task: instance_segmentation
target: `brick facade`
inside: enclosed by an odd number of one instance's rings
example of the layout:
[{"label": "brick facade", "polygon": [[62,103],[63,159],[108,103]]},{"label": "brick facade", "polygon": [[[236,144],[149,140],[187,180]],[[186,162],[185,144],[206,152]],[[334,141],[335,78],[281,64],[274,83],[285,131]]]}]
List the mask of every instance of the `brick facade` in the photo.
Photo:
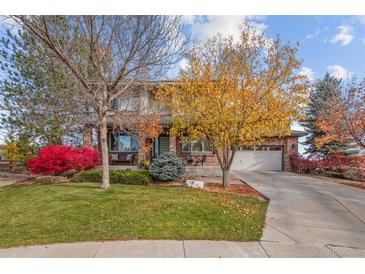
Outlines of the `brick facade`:
[{"label": "brick facade", "polygon": [[139,161],[148,159],[148,155],[146,155],[146,150],[145,148],[146,142],[147,141],[142,138],[140,138],[139,141],[139,145],[137,157],[137,162],[139,162]]},{"label": "brick facade", "polygon": [[[265,141],[262,145],[278,145],[282,146],[283,150],[283,171],[291,171],[290,156],[298,153],[298,136],[290,136],[283,138],[270,138]],[[220,166],[217,158],[214,154],[210,153],[199,153],[189,154],[181,153],[180,149],[182,145],[178,144],[177,147],[176,153],[181,159],[185,161],[191,157],[195,161],[201,159],[205,154],[206,158],[203,166]],[[178,142],[178,140],[175,141]]]},{"label": "brick facade", "polygon": [[[290,136],[283,138],[270,138],[265,141],[262,145],[278,145],[282,146],[283,156],[283,171],[291,171],[290,156],[298,153],[298,136]],[[170,136],[170,141],[169,143],[170,151],[177,154],[178,157],[185,161],[189,160],[187,158],[193,159],[194,162],[205,157],[204,166],[220,166],[217,158],[214,154],[210,153],[181,153],[181,144],[178,137]],[[137,165],[139,161],[144,160],[151,160],[152,156],[151,150],[146,149],[140,146],[138,153],[134,153],[133,164]],[[151,147],[151,141],[144,141],[147,142],[147,146]],[[120,153],[122,158],[126,153]]]}]

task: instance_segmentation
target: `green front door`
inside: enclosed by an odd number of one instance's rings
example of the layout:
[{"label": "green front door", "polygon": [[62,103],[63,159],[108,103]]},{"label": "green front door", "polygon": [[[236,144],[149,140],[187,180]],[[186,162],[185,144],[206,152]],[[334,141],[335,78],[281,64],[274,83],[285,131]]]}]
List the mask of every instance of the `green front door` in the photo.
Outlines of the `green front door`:
[{"label": "green front door", "polygon": [[159,139],[159,155],[163,154],[163,153],[171,151],[170,150],[170,143],[169,136],[160,136]]}]

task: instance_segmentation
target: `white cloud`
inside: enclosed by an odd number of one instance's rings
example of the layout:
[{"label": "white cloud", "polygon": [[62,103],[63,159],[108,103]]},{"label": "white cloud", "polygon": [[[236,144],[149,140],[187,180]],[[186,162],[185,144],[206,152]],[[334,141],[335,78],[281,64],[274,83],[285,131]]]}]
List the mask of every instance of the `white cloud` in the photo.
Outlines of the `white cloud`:
[{"label": "white cloud", "polygon": [[315,32],[311,33],[310,33],[304,37],[306,38],[304,39],[310,39],[316,37],[320,34],[320,30],[316,30]]},{"label": "white cloud", "polygon": [[303,67],[299,73],[299,75],[301,75],[305,76],[311,81],[313,81],[314,77],[314,73],[312,69],[305,67]]},{"label": "white cloud", "polygon": [[354,37],[353,33],[353,29],[351,26],[347,25],[342,25],[337,27],[338,32],[337,33],[330,41],[331,43],[335,43],[340,42],[342,47],[343,46],[350,44]]},{"label": "white cloud", "polygon": [[192,28],[192,38],[202,40],[212,37],[219,33],[225,36],[232,35],[236,40],[240,34],[240,25],[245,22],[249,22],[259,31],[264,31],[267,26],[263,23],[258,21],[262,21],[263,17],[253,16],[205,16],[207,17],[199,16],[195,16],[193,17],[189,16],[185,16],[184,19],[187,24],[191,24]]},{"label": "white cloud", "polygon": [[169,80],[173,80],[177,79],[178,76],[181,69],[186,69],[188,65],[188,62],[186,58],[182,58],[177,65],[168,71],[166,75],[168,81]]},{"label": "white cloud", "polygon": [[179,63],[179,68],[184,69],[186,69],[188,65],[188,62],[186,58],[183,58]]},{"label": "white cloud", "polygon": [[330,65],[332,66],[328,66],[327,69],[328,73],[332,76],[343,80],[346,80],[352,77],[353,73],[346,70],[346,69],[339,65]]}]

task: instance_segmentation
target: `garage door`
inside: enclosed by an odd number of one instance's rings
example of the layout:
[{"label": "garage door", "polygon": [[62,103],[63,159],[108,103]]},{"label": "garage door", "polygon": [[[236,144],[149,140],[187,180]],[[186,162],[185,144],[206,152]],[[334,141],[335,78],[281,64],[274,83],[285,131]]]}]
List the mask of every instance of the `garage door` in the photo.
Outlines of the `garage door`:
[{"label": "garage door", "polygon": [[231,168],[233,170],[248,170],[271,171],[282,171],[282,158],[283,153],[282,150],[282,146],[258,146],[260,147],[251,148],[245,147],[241,148],[236,152]]}]

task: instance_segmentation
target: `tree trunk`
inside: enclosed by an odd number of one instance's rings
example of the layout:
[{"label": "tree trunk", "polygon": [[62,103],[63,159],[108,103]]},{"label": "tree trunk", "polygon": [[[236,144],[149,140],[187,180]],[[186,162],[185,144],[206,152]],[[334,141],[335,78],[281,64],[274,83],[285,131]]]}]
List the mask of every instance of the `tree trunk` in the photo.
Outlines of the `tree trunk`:
[{"label": "tree trunk", "polygon": [[109,179],[109,157],[108,153],[107,134],[107,120],[105,115],[101,120],[100,131],[100,138],[102,157],[102,164],[103,170],[102,183],[100,187],[102,190],[106,190],[110,186]]},{"label": "tree trunk", "polygon": [[86,124],[83,127],[83,147],[92,147],[92,127],[90,125]]},{"label": "tree trunk", "polygon": [[223,184],[224,188],[229,188],[230,186],[230,169],[225,167],[225,168],[222,169],[223,173]]}]

